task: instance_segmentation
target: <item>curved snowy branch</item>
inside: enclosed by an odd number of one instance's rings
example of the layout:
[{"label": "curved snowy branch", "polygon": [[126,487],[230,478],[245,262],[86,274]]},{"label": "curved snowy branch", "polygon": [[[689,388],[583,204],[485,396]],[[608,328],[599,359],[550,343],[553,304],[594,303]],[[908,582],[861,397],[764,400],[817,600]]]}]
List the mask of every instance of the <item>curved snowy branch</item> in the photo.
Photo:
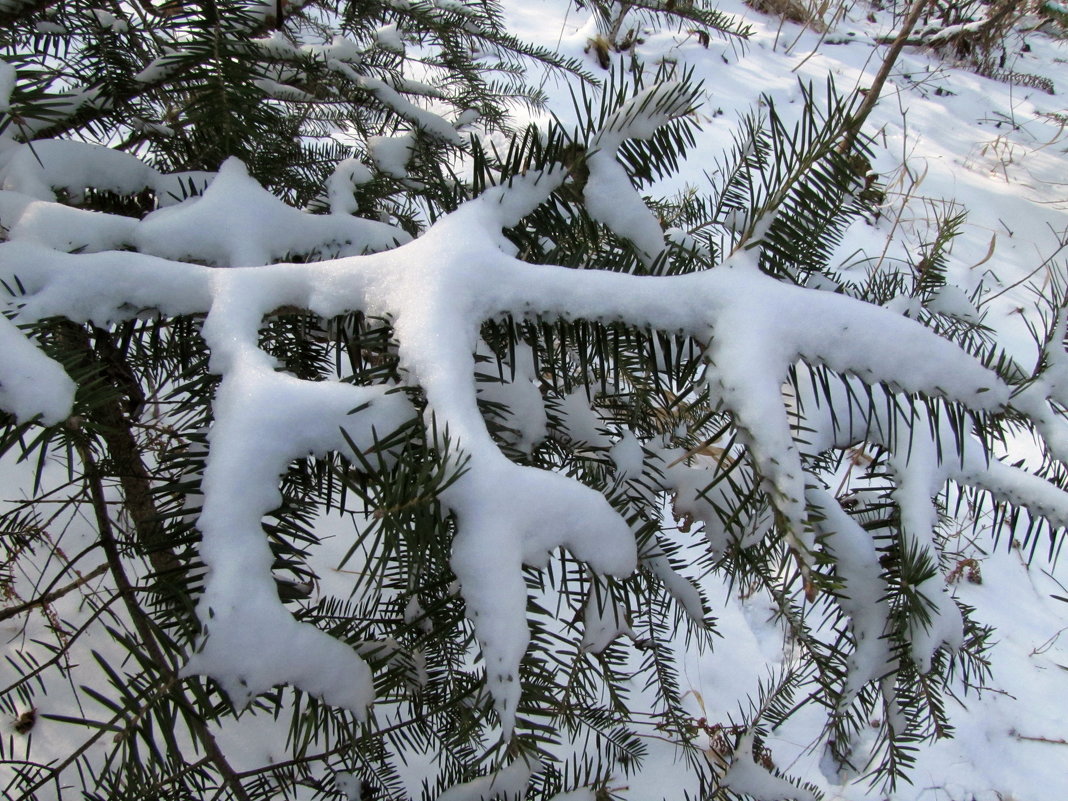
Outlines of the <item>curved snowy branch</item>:
[{"label": "curved snowy branch", "polygon": [[[425,397],[427,410],[465,453],[466,470],[441,497],[458,522],[452,564],[482,649],[489,683],[506,733],[511,731],[519,698],[518,668],[528,643],[523,565],[541,565],[553,549],[564,546],[598,573],[625,576],[638,564],[634,534],[602,494],[562,475],[512,463],[492,439],[478,405],[474,359],[483,322],[506,314],[519,319],[582,319],[678,332],[707,344],[704,384],[744,433],[754,468],[803,558],[815,548],[809,509],[820,509],[833,553],[845,564],[858,564],[850,583],[871,567],[869,548],[846,540],[858,536],[823,496],[806,495],[804,451],[797,442],[781,387],[797,362],[826,366],[864,383],[945,398],[977,411],[996,411],[1011,401],[1008,387],[966,352],[910,319],[847,297],[785,284],[758,272],[745,251],[709,271],[677,276],[654,277],[530,264],[518,259],[503,231],[537,207],[564,181],[564,170],[532,171],[458,208],[413,241],[404,242],[394,229],[342,215],[309,215],[281,206],[231,160],[204,194],[135,222],[102,214],[76,217],[101,252],[69,255],[53,225],[34,226],[26,214],[70,215],[46,198],[57,178],[17,174],[19,194],[0,191],[0,202],[24,210],[0,251],[0,279],[22,291],[9,305],[17,324],[56,316],[104,325],[154,310],[167,315],[206,314],[203,335],[212,353],[211,370],[221,376],[204,485],[202,554],[211,571],[197,610],[208,636],[186,669],[212,674],[239,700],[279,682],[290,682],[361,714],[371,699],[370,673],[351,650],[292,618],[279,601],[270,574],[271,558],[259,521],[278,501],[278,478],[292,458],[370,444],[413,414],[403,395],[335,382],[306,382],[278,371],[257,343],[264,318],[280,307],[297,307],[328,318],[355,310],[392,321],[401,372]],[[941,460],[934,442],[920,437],[905,452],[899,440],[881,442],[893,453],[904,529],[916,542],[928,543],[934,520],[930,499],[947,479],[994,488],[1040,506],[1058,524],[1068,523],[1068,496],[1032,477],[1026,480],[987,459],[978,444],[965,442],[959,465]],[[22,336],[4,321],[0,335],[41,378],[35,399],[9,377],[19,367],[5,354],[0,402],[23,419],[38,413],[54,423],[71,395],[69,380],[40,354],[28,356]],[[641,100],[601,142],[606,159],[622,137],[642,135],[681,109],[654,93]],[[856,428],[837,427],[821,448],[873,437],[873,418],[843,402]],[[950,602],[914,648],[920,664],[941,641],[953,639]],[[271,263],[287,254],[331,250],[344,256],[301,264]],[[322,654],[314,668],[285,657],[295,642]],[[879,627],[855,615],[854,624],[869,642]],[[590,173],[611,177],[618,164],[605,162]],[[133,182],[142,187],[158,179],[147,172]],[[138,252],[115,252],[122,242]],[[642,203],[632,188],[627,203]],[[24,200],[28,185],[38,200]]]}]

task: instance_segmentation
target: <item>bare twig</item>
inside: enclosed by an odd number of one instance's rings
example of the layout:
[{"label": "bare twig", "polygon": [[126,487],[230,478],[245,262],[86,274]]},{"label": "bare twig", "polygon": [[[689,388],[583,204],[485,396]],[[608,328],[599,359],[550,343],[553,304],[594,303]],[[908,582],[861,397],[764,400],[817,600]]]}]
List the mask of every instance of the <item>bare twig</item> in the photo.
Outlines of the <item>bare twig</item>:
[{"label": "bare twig", "polygon": [[0,621],[6,620],[35,608],[49,604],[53,602],[84,585],[108,571],[108,564],[101,564],[93,570],[69,584],[26,602],[0,610]]},{"label": "bare twig", "polygon": [[102,603],[84,623],[68,637],[66,649],[59,651],[48,660],[37,665],[32,671],[21,675],[18,680],[0,690],[0,696],[4,696],[28,683],[47,669],[64,659],[65,655],[69,650],[73,642],[86,632],[95,621],[108,610],[108,609],[120,596],[116,593]]},{"label": "bare twig", "polygon": [[[75,447],[85,466],[85,479],[89,488],[102,547],[107,557],[108,565],[134,626],[144,647],[165,680],[163,687],[167,690],[178,684],[180,680],[164,654],[149,623],[147,616],[137,602],[134,589],[126,574],[121,558],[106,504],[101,476],[92,453],[84,439],[78,437],[75,442]],[[236,772],[226,759],[214,737],[203,722],[194,715],[188,718],[190,729],[204,749],[206,754],[238,801],[251,801]]]},{"label": "bare twig", "polygon": [[1049,738],[1041,736],[1025,736],[1013,730],[1010,732],[1014,738],[1019,741],[1038,742],[1050,744],[1064,745],[1068,745],[1068,740],[1061,738]]},{"label": "bare twig", "polygon": [[1030,272],[1018,280],[1006,286],[999,291],[982,299],[981,303],[986,304],[1025,283],[1042,270],[1048,267],[1060,253],[1068,247],[1068,236],[1065,236],[1056,249],[1052,253]]},{"label": "bare twig", "polygon": [[873,82],[860,106],[850,122],[839,148],[840,152],[845,153],[852,149],[861,128],[877,102],[892,69],[925,8],[930,4],[931,0],[913,0],[909,13],[901,29],[893,41]]},{"label": "bare twig", "polygon": [[[46,774],[23,793],[16,801],[30,801],[35,798],[36,791],[50,782],[64,770],[72,764],[106,733],[113,730],[118,721],[122,719],[124,710],[113,715],[111,719],[98,726],[96,730],[90,737],[71,752],[67,757],[57,764],[48,764]],[[170,685],[166,681],[146,688],[144,694],[148,696],[154,693],[164,692],[170,689]]]}]

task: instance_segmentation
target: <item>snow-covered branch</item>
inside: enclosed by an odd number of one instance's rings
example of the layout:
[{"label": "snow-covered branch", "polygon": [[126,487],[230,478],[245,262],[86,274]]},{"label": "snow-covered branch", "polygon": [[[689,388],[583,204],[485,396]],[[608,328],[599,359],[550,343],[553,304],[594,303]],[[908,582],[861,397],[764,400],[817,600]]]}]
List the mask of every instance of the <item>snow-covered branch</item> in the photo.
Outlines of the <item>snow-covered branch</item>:
[{"label": "snow-covered branch", "polygon": [[[186,669],[213,674],[238,699],[287,681],[360,713],[372,700],[370,674],[353,652],[312,627],[295,621],[278,600],[259,519],[278,503],[277,480],[292,458],[369,445],[413,414],[405,395],[335,382],[308,382],[277,371],[256,341],[264,319],[279,307],[303,308],[327,318],[354,311],[391,320],[406,383],[421,390],[438,427],[453,436],[467,459],[465,472],[442,497],[459,524],[451,560],[479,640],[504,730],[511,731],[519,698],[518,667],[526,647],[524,565],[539,565],[561,545],[601,574],[625,576],[637,566],[634,534],[601,494],[565,476],[511,463],[491,437],[477,403],[474,356],[483,322],[506,315],[519,319],[583,319],[685,334],[707,344],[704,386],[733,417],[763,488],[773,502],[799,555],[808,562],[816,549],[815,529],[834,535],[825,543],[851,588],[873,570],[871,547],[830,497],[806,490],[805,456],[781,388],[797,362],[827,367],[867,385],[944,398],[976,411],[997,412],[1010,401],[1009,387],[967,353],[914,321],[847,297],[785,284],[757,271],[745,250],[707,271],[677,276],[642,276],[530,264],[516,258],[502,231],[530,214],[566,177],[562,170],[529,173],[471,200],[411,242],[397,229],[345,215],[309,215],[286,207],[259,187],[236,161],[227,162],[203,195],[136,220],[68,209],[43,197],[56,187],[98,186],[128,192],[165,183],[168,178],[108,149],[56,141],[42,149],[47,167],[34,170],[26,159],[9,159],[1,202],[14,212],[0,257],[3,280],[21,291],[10,301],[15,324],[28,324],[55,316],[106,325],[146,313],[207,315],[202,332],[222,381],[216,398],[200,525],[210,577],[198,608],[207,639]],[[804,404],[810,452],[872,440],[892,451],[905,531],[929,548],[934,515],[931,499],[949,479],[979,486],[1068,523],[1068,498],[1041,480],[989,461],[981,446],[965,441],[959,458],[942,458],[926,426],[907,419],[877,420],[856,402],[860,389],[828,398],[824,411],[837,417],[816,427],[815,398]],[[22,419],[60,420],[71,396],[70,379],[5,321],[4,404]],[[670,84],[642,94],[598,136],[586,195],[618,172],[613,203],[648,212],[613,155],[624,138],[647,135],[687,108]],[[949,625],[917,630],[913,656],[922,663],[941,642],[959,637],[959,615],[949,601],[938,606]],[[878,622],[863,623],[860,609],[853,612],[860,663],[881,634]],[[605,222],[654,256],[648,225],[629,226],[606,214]],[[285,254],[333,252],[340,257],[300,264],[276,263]],[[314,668],[285,654],[314,648],[319,655]],[[868,667],[860,681],[877,677]]]}]

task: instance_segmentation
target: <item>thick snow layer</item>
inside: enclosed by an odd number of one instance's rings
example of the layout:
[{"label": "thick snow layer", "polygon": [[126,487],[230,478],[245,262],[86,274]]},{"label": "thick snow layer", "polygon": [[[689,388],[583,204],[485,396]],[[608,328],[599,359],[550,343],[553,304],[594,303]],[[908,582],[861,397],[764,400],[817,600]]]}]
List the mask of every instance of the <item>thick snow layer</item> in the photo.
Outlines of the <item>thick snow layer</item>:
[{"label": "thick snow layer", "polygon": [[586,207],[592,217],[608,226],[613,232],[634,244],[643,262],[650,265],[665,248],[665,240],[659,221],[631,185],[631,179],[618,159],[618,148],[628,139],[649,139],[660,127],[688,110],[693,98],[681,85],[671,82],[644,90],[606,120],[594,141],[586,161],[589,173],[583,192]]},{"label": "thick snow layer", "polygon": [[808,790],[804,790],[773,774],[754,760],[753,753],[753,733],[747,733],[743,737],[735,753],[731,764],[722,781],[723,785],[740,794],[744,794],[763,801],[816,801],[816,796]]},{"label": "thick snow layer", "polygon": [[74,201],[78,200],[87,188],[124,194],[135,194],[153,186],[157,172],[134,156],[104,146],[64,140],[35,140],[32,145],[23,145],[9,148],[0,153],[0,189],[11,190],[43,200],[55,200],[55,190],[64,189]]},{"label": "thick snow layer", "polygon": [[383,81],[363,76],[359,82],[374,94],[379,101],[390,108],[403,118],[408,120],[421,130],[446,142],[457,145],[462,143],[462,139],[453,125],[440,116],[414,104],[391,86]]},{"label": "thick snow layer", "polygon": [[[210,570],[197,607],[205,628],[205,641],[185,669],[216,676],[237,705],[281,682],[291,683],[362,716],[374,698],[370,672],[351,649],[310,625],[297,623],[280,602],[270,568],[274,560],[259,524],[263,516],[282,501],[276,483],[290,461],[299,457],[349,448],[344,429],[359,448],[370,447],[373,430],[392,431],[412,415],[405,396],[342,384],[313,384],[274,371],[269,359],[256,346],[259,317],[211,315],[203,331],[217,361],[232,360],[215,400],[215,422],[210,433],[211,449],[203,480],[204,504],[198,523],[203,535],[200,555]],[[220,292],[212,308],[245,301],[249,282],[233,281],[233,287]],[[369,402],[371,406],[350,419],[350,411]],[[264,432],[284,432],[289,436],[264,436]]]},{"label": "thick snow layer", "polygon": [[382,27],[375,31],[375,39],[378,45],[382,48],[398,54],[404,54],[405,47],[396,25],[396,24]]},{"label": "thick snow layer", "polygon": [[407,178],[407,167],[415,147],[415,140],[412,133],[396,136],[379,136],[369,137],[367,143],[369,153],[376,167],[387,176],[398,179]]},{"label": "thick snow layer", "polygon": [[138,223],[136,219],[102,214],[45,201],[14,191],[0,190],[0,219],[6,227],[8,240],[30,242],[65,252],[96,252],[120,249],[131,244]]},{"label": "thick snow layer", "polygon": [[354,214],[358,208],[358,203],[354,195],[358,187],[369,182],[373,177],[369,169],[359,160],[352,158],[341,160],[327,182],[327,192],[331,213],[336,214]]},{"label": "thick snow layer", "polygon": [[145,218],[136,230],[135,243],[140,251],[173,259],[187,260],[219,266],[257,266],[296,256],[342,250],[353,254],[386,249],[409,238],[402,230],[376,221],[366,220],[345,214],[309,215],[288,206],[265,190],[249,176],[243,164],[234,158],[223,164],[218,175],[201,197],[191,198],[178,205],[159,210]]},{"label": "thick snow layer", "polygon": [[454,786],[438,796],[437,801],[493,801],[497,799],[516,799],[520,801],[525,798],[528,781],[538,766],[532,766],[522,759],[517,759],[501,770],[469,782]]},{"label": "thick snow layer", "polygon": [[664,248],[664,239],[659,223],[651,211],[632,191],[631,180],[625,169],[612,151],[600,150],[588,156],[586,162],[589,169],[589,177],[583,191],[586,208],[595,219],[605,224],[613,231],[634,243],[646,264],[651,263]]},{"label": "thick snow layer", "polygon": [[887,590],[879,561],[879,554],[872,540],[827,491],[809,489],[808,499],[820,516],[817,525],[826,536],[825,545],[836,562],[836,569],[842,582],[839,603],[849,617],[856,646],[849,658],[849,671],[840,708],[847,709],[861,689],[870,681],[880,678],[895,669],[889,643],[885,638],[889,631],[890,608],[886,600]]},{"label": "thick snow layer", "polygon": [[74,399],[75,385],[59,365],[42,354],[40,350],[28,341],[16,327],[0,313],[0,352],[4,355],[0,363],[0,407],[13,413],[20,422],[27,422],[39,415],[43,423],[51,425],[59,422],[68,416]]}]

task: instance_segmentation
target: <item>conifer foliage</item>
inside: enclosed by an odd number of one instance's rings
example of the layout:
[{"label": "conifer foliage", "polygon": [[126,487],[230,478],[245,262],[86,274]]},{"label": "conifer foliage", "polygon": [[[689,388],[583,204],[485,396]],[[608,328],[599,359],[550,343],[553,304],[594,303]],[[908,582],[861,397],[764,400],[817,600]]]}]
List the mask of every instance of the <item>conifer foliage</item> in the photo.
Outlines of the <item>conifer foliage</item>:
[{"label": "conifer foliage", "polygon": [[[944,522],[956,505],[988,512],[1033,550],[1068,525],[1066,306],[1054,297],[1034,371],[999,353],[979,319],[946,302],[947,246],[961,220],[949,218],[914,266],[853,286],[832,271],[834,249],[849,225],[864,223],[879,201],[851,100],[828,87],[806,87],[800,121],[784,121],[770,98],[744,124],[707,190],[665,200],[641,193],[677,168],[696,132],[703,89],[681,71],[614,73],[598,88],[580,66],[508,36],[495,3],[458,0],[367,2],[27,2],[4,3],[0,39],[0,455],[24,496],[0,509],[4,637],[14,624],[0,703],[15,727],[0,740],[4,797],[123,799],[448,799],[609,797],[641,763],[648,734],[677,742],[696,796],[816,797],[779,771],[763,742],[769,731],[807,704],[824,709],[827,763],[893,784],[905,775],[918,742],[952,732],[944,701],[952,681],[982,681],[986,632],[945,589]],[[734,721],[712,724],[689,714],[675,661],[679,647],[716,649],[715,613],[699,580],[714,571],[773,600],[796,653]],[[576,76],[576,125],[508,130],[507,104],[542,100],[522,79],[532,62]],[[1035,473],[990,457],[1005,431],[1036,430],[1049,455]],[[877,718],[878,738],[859,736]]]}]

